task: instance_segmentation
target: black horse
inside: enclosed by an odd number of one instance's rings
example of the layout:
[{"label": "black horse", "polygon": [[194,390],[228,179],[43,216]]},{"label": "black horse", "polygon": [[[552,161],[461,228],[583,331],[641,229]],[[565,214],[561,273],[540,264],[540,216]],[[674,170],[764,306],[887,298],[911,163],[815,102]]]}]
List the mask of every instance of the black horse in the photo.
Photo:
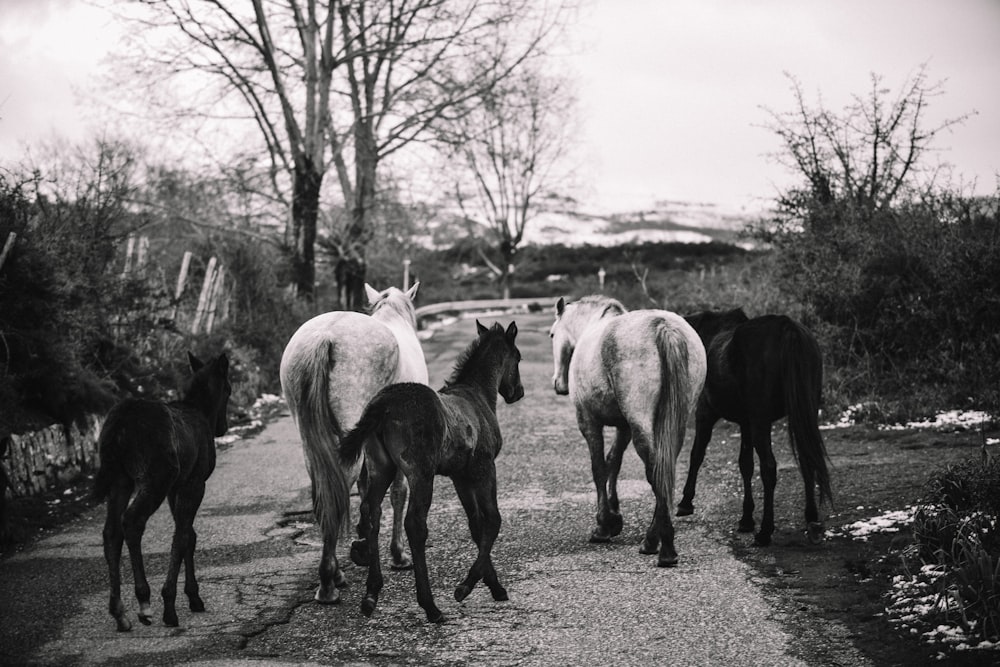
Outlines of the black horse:
[{"label": "black horse", "polygon": [[696,411],[696,431],[688,476],[677,514],[682,516],[692,514],[697,476],[715,423],[722,418],[740,425],[741,441],[739,464],[744,486],[743,514],[739,522],[740,533],[754,531],[754,505],[751,486],[755,450],[760,463],[764,492],[763,517],[754,543],[763,546],[770,544],[774,529],[773,502],[777,475],[771,437],[771,424],[787,415],[789,437],[805,486],[805,514],[810,542],[817,543],[823,540],[824,526],[819,520],[815,491],[818,484],[821,501],[830,502],[832,496],[826,461],[827,456],[818,424],[818,411],[821,399],[822,369],[821,352],[812,334],[800,324],[786,316],[768,315],[750,319],[740,308],[725,312],[703,312],[686,318],[704,341],[708,359],[708,375]]},{"label": "black horse", "polygon": [[111,586],[109,609],[121,633],[131,629],[121,597],[120,561],[123,542],[127,542],[133,571],[136,596],[140,606],[138,618],[145,625],[151,624],[150,589],[145,573],[141,544],[147,521],[167,498],[175,523],[168,573],[162,591],[164,625],[178,626],[175,604],[177,582],[181,560],[185,563],[185,590],[191,611],[200,612],[205,610],[195,577],[193,557],[196,541],[193,521],[204,495],[206,481],[214,470],[216,459],[214,438],[223,435],[228,429],[227,410],[231,387],[228,377],[229,361],[224,354],[205,364],[189,353],[189,362],[194,373],[182,400],[170,403],[141,399],[126,399],[111,409],[104,423],[99,440],[101,466],[95,480],[93,494],[96,500],[108,500],[103,542]]},{"label": "black horse", "polygon": [[512,322],[506,331],[497,323],[488,329],[477,321],[478,336],[461,355],[450,378],[439,392],[419,383],[400,383],[387,386],[372,399],[355,428],[342,439],[339,452],[345,464],[356,462],[364,448],[370,484],[363,499],[371,523],[367,539],[368,567],[367,592],[360,609],[368,617],[374,612],[383,583],[378,544],[382,499],[399,469],[405,474],[411,493],[404,523],[413,561],[418,602],[431,622],[439,622],[444,618],[435,604],[429,582],[425,548],[428,532],[426,521],[431,502],[435,475],[450,476],[468,518],[471,534],[478,547],[478,556],[465,580],[455,589],[455,599],[462,602],[481,579],[487,584],[495,601],[508,600],[507,592],[500,583],[490,556],[500,529],[501,519],[497,503],[495,458],[501,450],[502,438],[496,416],[498,393],[510,404],[524,397],[519,371],[520,353],[515,344],[517,325]]}]

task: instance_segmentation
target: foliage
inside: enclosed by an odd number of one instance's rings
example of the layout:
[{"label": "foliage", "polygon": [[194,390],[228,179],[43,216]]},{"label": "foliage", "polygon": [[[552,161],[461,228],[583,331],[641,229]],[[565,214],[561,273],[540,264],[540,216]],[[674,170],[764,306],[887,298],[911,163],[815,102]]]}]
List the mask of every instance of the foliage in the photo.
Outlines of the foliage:
[{"label": "foliage", "polygon": [[846,391],[864,400],[887,399],[882,417],[902,419],[929,407],[935,410],[946,404],[976,407],[996,404],[1000,363],[1000,308],[1000,197],[1000,191],[988,198],[973,198],[939,184],[940,169],[929,169],[922,161],[937,134],[963,118],[927,130],[923,113],[941,86],[928,84],[923,69],[893,99],[875,76],[868,97],[858,98],[840,113],[808,108],[796,84],[796,112],[774,115],[774,130],[784,143],[783,159],[801,178],[801,184],[782,193],[776,216],[755,228],[756,237],[773,245],[777,251],[780,287],[810,310],[817,322],[833,365],[843,370]]},{"label": "foliage", "polygon": [[[120,396],[173,399],[189,375],[186,353],[189,349],[204,358],[226,350],[233,361],[234,410],[248,407],[263,391],[278,392],[278,365],[285,342],[309,313],[281,288],[289,281],[275,270],[287,264],[279,246],[248,230],[238,205],[234,216],[224,183],[210,183],[176,171],[153,168],[141,173],[138,155],[125,144],[101,141],[95,150],[61,151],[57,162],[27,173],[0,172],[0,239],[15,231],[18,241],[0,271],[0,424],[0,430],[23,431],[56,421],[66,423],[92,412],[103,412]],[[209,256],[225,267],[229,317],[209,334],[191,332],[189,313],[197,303]],[[132,233],[149,241],[141,264],[133,253],[131,265],[126,269],[126,241]],[[185,290],[175,299],[176,279],[185,249],[193,255]]]},{"label": "foliage", "polygon": [[1000,515],[1000,461],[994,458],[977,458],[949,468],[930,480],[920,507],[915,514],[913,528],[915,543],[904,558],[907,568],[936,572],[935,585],[939,601],[935,607],[944,619],[957,620],[968,633],[980,640],[1000,641],[1000,527],[997,520]]}]

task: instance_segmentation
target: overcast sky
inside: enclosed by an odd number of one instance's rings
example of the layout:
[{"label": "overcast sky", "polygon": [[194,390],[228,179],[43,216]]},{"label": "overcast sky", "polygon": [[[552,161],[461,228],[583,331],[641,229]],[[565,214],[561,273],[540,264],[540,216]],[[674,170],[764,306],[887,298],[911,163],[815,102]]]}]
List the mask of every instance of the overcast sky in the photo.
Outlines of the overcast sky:
[{"label": "overcast sky", "polygon": [[[958,175],[979,181],[981,192],[992,191],[1000,165],[1000,0],[590,0],[572,30],[568,65],[579,78],[582,199],[610,208],[642,205],[656,199],[710,202],[729,208],[761,206],[789,176],[766,155],[779,147],[773,134],[760,127],[768,119],[762,108],[789,110],[793,101],[785,71],[799,80],[810,101],[821,93],[826,106],[839,111],[853,93],[867,93],[871,73],[880,74],[894,92],[926,62],[931,81],[945,80],[944,95],[933,100],[926,125],[974,111],[978,114],[938,139],[942,159],[953,164]],[[87,97],[106,51],[114,46],[116,29],[102,13],[80,0],[0,0],[0,165],[18,159],[23,146],[60,134],[77,140],[101,124],[100,107]]]}]

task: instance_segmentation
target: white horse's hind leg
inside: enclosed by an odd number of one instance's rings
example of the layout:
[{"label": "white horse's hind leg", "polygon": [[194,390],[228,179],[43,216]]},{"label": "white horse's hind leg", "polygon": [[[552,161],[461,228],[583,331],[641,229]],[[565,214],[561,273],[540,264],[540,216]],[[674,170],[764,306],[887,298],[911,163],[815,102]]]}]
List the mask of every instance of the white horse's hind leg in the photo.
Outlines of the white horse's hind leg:
[{"label": "white horse's hind leg", "polygon": [[408,486],[403,472],[399,470],[391,486],[390,493],[390,498],[393,510],[393,526],[390,550],[392,559],[391,568],[395,570],[405,570],[412,569],[413,565],[412,561],[405,551],[404,537],[405,533],[404,523],[408,492]]}]

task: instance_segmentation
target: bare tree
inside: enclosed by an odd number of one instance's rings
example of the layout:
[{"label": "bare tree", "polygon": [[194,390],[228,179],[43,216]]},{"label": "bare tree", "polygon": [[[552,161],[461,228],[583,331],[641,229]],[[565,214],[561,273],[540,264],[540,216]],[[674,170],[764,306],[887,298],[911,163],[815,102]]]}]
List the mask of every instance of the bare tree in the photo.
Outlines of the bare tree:
[{"label": "bare tree", "polygon": [[[872,74],[869,90],[865,96],[857,96],[839,113],[829,111],[821,103],[815,109],[808,105],[799,82],[789,75],[796,108],[786,112],[767,110],[772,120],[768,126],[783,142],[783,150],[775,156],[794,173],[803,177],[804,186],[793,187],[780,195],[779,204],[796,218],[817,220],[816,216],[807,214],[832,205],[865,219],[898,203],[900,197],[932,184],[934,174],[925,159],[937,134],[967,119],[969,114],[926,127],[926,114],[929,103],[943,91],[943,82],[929,83],[925,66],[921,67],[893,97],[880,76]],[[920,176],[930,176],[928,183],[919,184]]]},{"label": "bare tree", "polygon": [[540,211],[541,200],[565,185],[569,174],[566,161],[572,142],[572,111],[574,100],[567,80],[557,75],[546,75],[533,63],[481,93],[471,102],[468,112],[456,120],[438,127],[438,138],[448,158],[461,165],[455,184],[455,196],[464,216],[484,226],[489,230],[499,260],[495,263],[483,254],[483,259],[499,281],[503,298],[509,298],[517,250],[523,240],[526,226]]},{"label": "bare tree", "polygon": [[424,136],[431,123],[474,95],[508,76],[530,54],[538,50],[565,15],[561,4],[541,10],[530,0],[252,0],[250,5],[232,0],[134,0],[144,11],[139,15],[147,28],[161,28],[161,37],[151,37],[141,55],[167,75],[207,74],[216,91],[192,112],[203,118],[249,114],[269,154],[271,182],[290,210],[287,241],[293,252],[293,270],[300,295],[311,295],[314,290],[316,225],[326,173],[333,168],[351,219],[336,247],[342,306],[350,309],[363,303],[365,253],[375,208],[379,164],[383,159]]}]

